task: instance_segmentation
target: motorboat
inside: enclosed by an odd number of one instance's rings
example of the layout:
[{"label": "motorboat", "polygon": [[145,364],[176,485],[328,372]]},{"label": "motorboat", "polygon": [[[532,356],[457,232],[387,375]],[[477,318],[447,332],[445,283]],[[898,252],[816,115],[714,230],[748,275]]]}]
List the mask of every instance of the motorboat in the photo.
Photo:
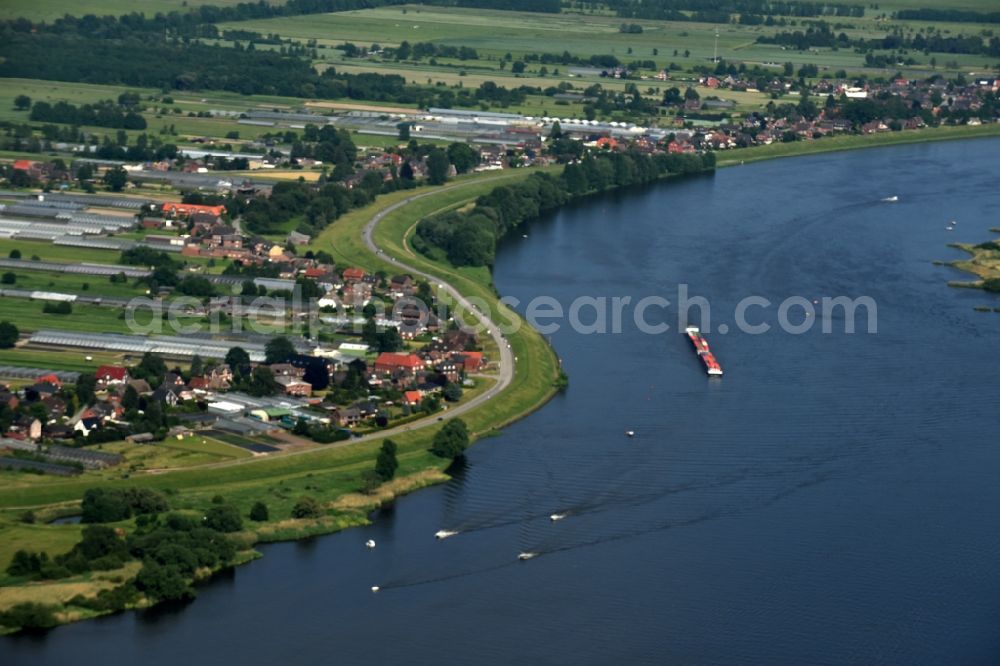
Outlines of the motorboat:
[{"label": "motorboat", "polygon": [[374,593],[375,593],[379,592],[380,588],[379,586],[372,586],[371,588],[371,592]]},{"label": "motorboat", "polygon": [[518,559],[522,561],[526,561],[537,557],[538,553],[532,552],[522,552],[518,554]]},{"label": "motorboat", "polygon": [[435,538],[439,539],[445,539],[456,535],[460,532],[457,531],[445,530],[440,530],[435,533]]},{"label": "motorboat", "polygon": [[635,435],[635,431],[631,430],[627,430],[624,434],[628,437],[634,437]]},{"label": "motorboat", "polygon": [[554,513],[549,516],[550,520],[554,522],[557,521],[562,520],[568,515],[565,513]]},{"label": "motorboat", "polygon": [[365,546],[369,549],[373,549],[376,547],[376,543],[374,540],[370,539],[365,542]]}]

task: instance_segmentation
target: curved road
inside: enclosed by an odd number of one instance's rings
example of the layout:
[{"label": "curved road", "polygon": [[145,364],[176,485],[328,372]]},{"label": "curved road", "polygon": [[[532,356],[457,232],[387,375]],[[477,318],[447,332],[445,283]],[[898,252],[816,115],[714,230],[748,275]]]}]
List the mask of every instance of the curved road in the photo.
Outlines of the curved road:
[{"label": "curved road", "polygon": [[387,215],[416,200],[437,194],[443,191],[505,178],[495,177],[487,179],[452,185],[408,197],[376,213],[365,225],[362,232],[366,245],[377,257],[409,273],[429,279],[475,316],[480,325],[490,334],[500,350],[499,369],[500,373],[498,382],[485,392],[470,400],[428,417],[326,446],[282,453],[277,456],[266,455],[198,466],[197,469],[234,466],[300,455],[314,454],[333,446],[341,446],[388,437],[431,425],[441,420],[456,417],[487,402],[507,387],[512,382],[514,371],[514,357],[506,339],[490,318],[479,311],[451,285],[437,277],[411,266],[385,253],[374,242],[372,237],[375,226]]},{"label": "curved road", "polygon": [[[471,400],[448,410],[445,418],[455,417],[486,402],[505,389],[513,379],[515,360],[509,344],[497,325],[487,316],[470,303],[455,287],[432,274],[425,272],[383,252],[375,243],[373,237],[374,230],[378,223],[389,214],[419,199],[437,194],[443,190],[439,189],[406,198],[380,211],[369,220],[363,229],[363,238],[368,249],[387,262],[410,274],[422,277],[438,285],[440,290],[445,292],[458,304],[475,317],[480,327],[487,332],[494,341],[500,351],[499,368],[499,381],[487,391]],[[463,186],[459,184],[442,189],[450,189]],[[479,184],[485,181],[474,181]]]}]

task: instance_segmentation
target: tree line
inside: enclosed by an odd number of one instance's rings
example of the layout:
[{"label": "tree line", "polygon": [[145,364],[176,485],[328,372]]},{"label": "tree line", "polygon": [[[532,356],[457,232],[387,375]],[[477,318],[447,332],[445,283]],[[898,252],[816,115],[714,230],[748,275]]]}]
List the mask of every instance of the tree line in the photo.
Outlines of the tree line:
[{"label": "tree line", "polygon": [[[459,174],[469,171],[478,163],[478,153],[464,144],[452,144],[445,150],[428,144],[422,145],[412,140],[403,152],[404,160],[401,166],[389,165],[387,174],[380,170],[369,170],[349,188],[325,178],[319,184],[291,181],[275,183],[270,197],[246,199],[232,196],[224,200],[230,215],[241,216],[245,228],[253,234],[280,233],[283,223],[294,218],[302,219],[296,230],[313,236],[347,212],[371,203],[378,194],[419,186],[409,160],[427,159],[427,184],[438,185],[445,183],[451,164]],[[331,179],[336,180],[351,172],[355,149],[348,134],[324,127],[318,135],[336,134],[341,142],[328,150],[343,150],[350,162],[337,164]]]},{"label": "tree line", "polygon": [[819,47],[856,48],[862,51],[908,49],[926,52],[973,54],[995,57],[1000,56],[1000,38],[991,35],[988,40],[978,35],[959,35],[949,36],[939,33],[919,33],[909,36],[898,30],[883,37],[850,39],[844,32],[835,35],[830,25],[821,20],[809,26],[805,31],[782,31],[769,36],[759,36],[756,41],[760,43],[787,46],[800,50]]},{"label": "tree line", "polygon": [[538,172],[518,184],[499,186],[477,200],[475,206],[468,212],[452,212],[420,220],[414,239],[414,247],[434,259],[445,259],[457,266],[477,266],[492,265],[498,240],[524,223],[577,198],[593,193],[621,187],[651,182],[669,175],[689,174],[714,169],[715,159],[712,153],[676,155],[661,153],[652,156],[636,152],[622,153],[589,154],[577,163],[568,164],[558,177]]},{"label": "tree line", "polygon": [[193,42],[168,41],[155,34],[139,34],[117,39],[98,38],[86,33],[49,33],[33,34],[11,31],[7,23],[7,30],[0,29],[0,76],[179,90],[225,90],[248,95],[259,94],[331,99],[344,98],[430,106],[475,106],[485,103],[508,105],[522,102],[527,94],[540,92],[539,88],[523,87],[509,89],[487,81],[477,89],[452,89],[408,85],[403,76],[372,73],[344,73],[330,67],[319,75],[305,59],[264,50],[236,49]]},{"label": "tree line", "polygon": [[29,120],[51,123],[60,123],[74,125],[86,125],[131,130],[144,130],[148,126],[144,117],[132,110],[123,108],[110,100],[104,100],[93,104],[84,104],[79,107],[64,101],[57,102],[53,105],[43,101],[34,102],[30,112]]},{"label": "tree line", "polygon": [[847,17],[863,17],[865,9],[862,5],[826,2],[814,2],[802,0],[658,0],[654,3],[641,0],[605,0],[603,4],[614,10],[617,16],[623,18],[638,18],[675,21],[689,21],[719,23],[730,23],[733,15],[752,16],[761,23],[768,16],[817,17],[827,15]]},{"label": "tree line", "polygon": [[[49,31],[61,33],[79,33],[101,38],[120,38],[141,33],[158,33],[179,36],[217,38],[222,36],[214,24],[219,23],[338,12],[404,4],[408,0],[291,0],[273,4],[262,0],[258,2],[245,2],[227,6],[201,5],[185,11],[158,12],[150,16],[137,11],[117,17],[109,15],[101,16],[90,14],[78,17],[68,14],[49,23],[20,18],[4,21],[10,29],[21,32],[34,32]],[[560,13],[560,0],[428,0],[423,4],[532,12]]]},{"label": "tree line", "polygon": [[920,9],[906,9],[898,10],[895,15],[898,20],[914,20],[938,22],[985,23],[1000,23],[1000,12],[980,12],[968,10],[928,8]]}]

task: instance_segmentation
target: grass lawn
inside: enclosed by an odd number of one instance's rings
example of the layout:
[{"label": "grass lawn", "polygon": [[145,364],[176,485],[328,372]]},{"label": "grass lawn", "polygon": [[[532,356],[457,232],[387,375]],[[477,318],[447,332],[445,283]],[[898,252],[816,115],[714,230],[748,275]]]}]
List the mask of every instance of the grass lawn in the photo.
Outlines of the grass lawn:
[{"label": "grass lawn", "polygon": [[62,263],[84,263],[115,264],[119,263],[121,253],[116,250],[112,250],[85,248],[57,245],[44,241],[3,238],[0,241],[0,256],[5,257],[9,256],[11,250],[18,249],[26,260],[36,256],[41,260]]},{"label": "grass lawn", "polygon": [[[64,315],[48,314],[43,312],[44,302],[20,298],[0,297],[0,321],[10,321],[15,323],[22,332],[44,329],[55,329],[94,333],[112,333],[131,334],[132,332],[122,310],[110,307],[73,303],[71,314]],[[149,324],[152,314],[147,310],[136,310],[135,321],[140,327]],[[183,324],[204,323],[204,318],[180,316],[178,318]],[[165,334],[168,327],[164,326]]]},{"label": "grass lawn", "polygon": [[16,551],[23,549],[47,552],[51,557],[68,551],[79,541],[82,526],[78,524],[52,525],[23,523],[18,520],[19,515],[9,512],[0,522],[0,582],[7,577],[6,568]]},{"label": "grass lawn", "polygon": [[42,312],[43,302],[17,298],[0,298],[0,320],[14,321],[22,332],[48,328],[90,332],[105,332],[128,333],[125,320],[118,318],[122,311],[112,308],[98,306],[73,304],[73,313],[66,315],[47,314]]},{"label": "grass lawn", "polygon": [[211,437],[197,435],[179,440],[175,438],[154,444],[144,445],[137,445],[124,442],[100,445],[102,451],[122,453],[125,457],[124,467],[132,471],[168,469],[213,463],[251,457],[251,452]]},{"label": "grass lawn", "polygon": [[1,269],[4,273],[11,272],[17,276],[17,283],[10,285],[0,285],[9,288],[79,294],[88,296],[129,297],[144,295],[146,291],[146,285],[137,285],[134,281],[130,283],[112,283],[107,277],[99,276],[85,276],[45,271],[19,271],[15,269]]},{"label": "grass lawn", "polygon": [[[37,349],[28,347],[18,347],[10,349],[0,349],[0,365],[63,371],[91,372],[96,370],[100,365],[107,364],[112,365],[122,363],[124,355],[120,353],[78,350]],[[86,360],[87,355],[91,357],[91,361]]]}]

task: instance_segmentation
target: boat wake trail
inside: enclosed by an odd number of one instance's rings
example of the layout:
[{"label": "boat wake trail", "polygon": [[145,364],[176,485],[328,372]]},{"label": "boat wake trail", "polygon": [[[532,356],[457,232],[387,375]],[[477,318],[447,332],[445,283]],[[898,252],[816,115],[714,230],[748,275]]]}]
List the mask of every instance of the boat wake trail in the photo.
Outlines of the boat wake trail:
[{"label": "boat wake trail", "polygon": [[400,579],[389,581],[378,586],[379,591],[409,588],[449,581],[466,577],[490,572],[502,569],[519,564],[519,560],[515,559],[509,561],[479,568],[432,577],[412,579]]},{"label": "boat wake trail", "polygon": [[606,534],[567,543],[554,544],[550,541],[537,544],[526,549],[537,557],[576,550],[643,536],[657,532],[693,526],[718,519],[736,517],[766,508],[802,490],[824,483],[837,475],[832,471],[820,471],[774,493],[768,495],[757,501],[744,501],[738,506],[716,508],[690,518],[668,520],[649,526],[645,526],[614,534]]},{"label": "boat wake trail", "polygon": [[661,500],[667,497],[687,493],[716,490],[743,483],[778,478],[803,471],[801,467],[786,468],[788,463],[797,463],[813,468],[843,459],[843,454],[832,454],[827,456],[791,457],[784,460],[781,467],[757,470],[745,467],[707,479],[695,480],[649,488],[644,492],[626,492],[635,486],[635,480],[623,479],[614,486],[585,501],[538,509],[491,520],[467,521],[442,530],[449,536],[464,533],[472,533],[530,523],[547,518],[549,523],[566,519],[593,516],[608,512],[635,509]]}]

